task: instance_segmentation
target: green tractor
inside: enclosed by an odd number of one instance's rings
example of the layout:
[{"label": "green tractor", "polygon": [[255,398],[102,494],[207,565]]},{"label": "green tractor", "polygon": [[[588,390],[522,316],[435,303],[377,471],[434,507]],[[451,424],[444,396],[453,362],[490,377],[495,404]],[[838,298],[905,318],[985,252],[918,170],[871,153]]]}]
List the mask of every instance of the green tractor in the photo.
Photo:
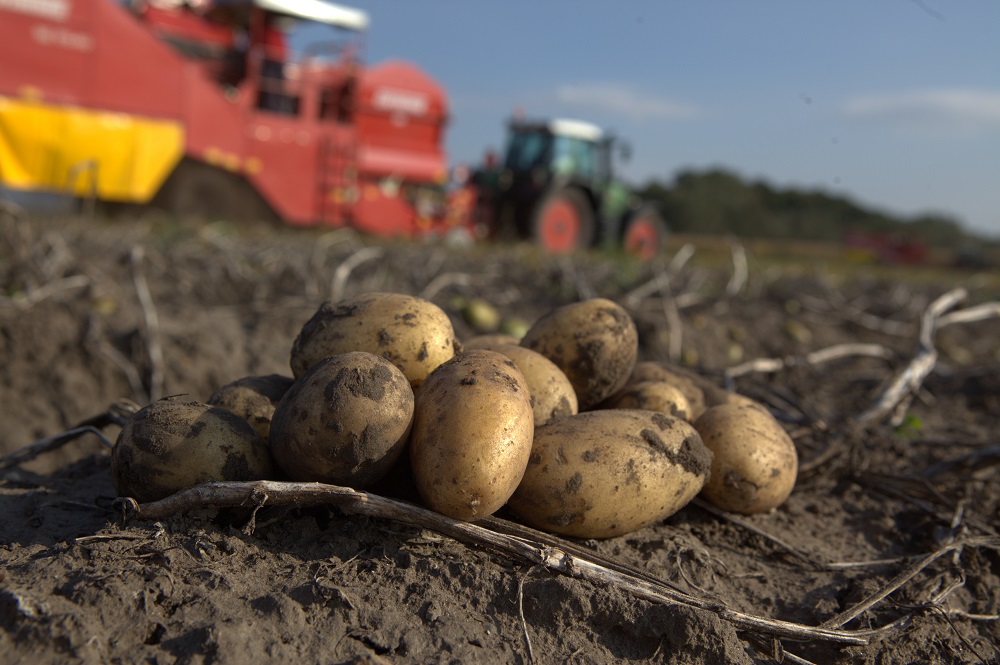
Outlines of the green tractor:
[{"label": "green tractor", "polygon": [[613,175],[612,158],[616,148],[623,160],[629,157],[628,147],[593,124],[576,120],[529,121],[514,119],[509,123],[507,147],[501,161],[488,155],[485,164],[472,177],[479,194],[478,218],[492,236],[500,239],[529,238],[550,253],[566,253],[593,246],[612,248],[624,247],[625,251],[643,260],[649,260],[663,250],[668,230],[654,206],[642,202]]}]

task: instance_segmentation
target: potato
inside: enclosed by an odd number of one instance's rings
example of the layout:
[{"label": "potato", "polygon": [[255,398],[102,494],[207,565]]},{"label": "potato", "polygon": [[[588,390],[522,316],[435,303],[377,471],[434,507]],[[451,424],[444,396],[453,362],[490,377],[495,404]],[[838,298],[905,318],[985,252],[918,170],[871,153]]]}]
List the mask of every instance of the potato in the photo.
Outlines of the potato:
[{"label": "potato", "polygon": [[674,386],[682,392],[687,400],[690,408],[689,415],[692,421],[702,414],[706,408],[705,401],[705,391],[723,390],[706,379],[684,369],[665,363],[650,361],[638,362],[627,385],[651,381],[662,381]]},{"label": "potato", "polygon": [[211,395],[207,402],[210,405],[227,409],[246,420],[266,442],[269,438],[271,418],[278,403],[294,382],[292,378],[276,374],[245,377],[228,383]]},{"label": "potato", "polygon": [[702,492],[706,499],[721,509],[746,514],[766,512],[778,506],[788,498],[795,484],[798,466],[797,452],[794,444],[779,422],[767,411],[755,403],[736,402],[710,407],[694,422],[705,443],[714,454],[711,477]]},{"label": "potato", "polygon": [[503,333],[483,333],[485,334],[476,335],[466,340],[463,340],[462,347],[465,351],[476,349],[496,350],[496,347],[502,345],[518,345],[521,340],[511,335]]},{"label": "potato", "polygon": [[529,391],[536,427],[563,416],[578,413],[578,403],[575,391],[565,374],[553,363],[541,354],[521,346],[500,344],[491,349],[513,360],[525,379]]},{"label": "potato", "polygon": [[473,350],[460,353],[434,370],[417,391],[410,454],[414,479],[420,494],[427,506],[436,511],[457,519],[472,520],[488,516],[503,506],[521,480],[531,451],[534,422],[529,390],[523,375],[511,359],[490,350]]},{"label": "potato", "polygon": [[730,403],[755,405],[760,408],[765,408],[759,402],[743,395],[725,389],[706,378],[688,370],[661,362],[646,361],[638,363],[628,383],[623,390],[627,390],[636,383],[651,381],[663,381],[677,387],[688,399],[690,407],[689,421],[693,422],[707,409],[713,406]]},{"label": "potato", "polygon": [[523,479],[507,505],[528,524],[543,530],[581,538],[607,538],[621,535],[662,520],[686,505],[702,488],[708,475],[712,456],[693,427],[685,421],[659,413],[641,410],[599,410],[566,417],[536,429],[532,453]]},{"label": "potato", "polygon": [[422,298],[402,294],[374,292],[361,295],[335,303],[325,302],[304,326],[294,342],[291,354],[291,367],[295,378],[300,378],[315,363],[327,356],[357,351],[364,351],[387,359],[400,369],[415,390],[434,368],[454,355],[458,346],[451,321],[440,307]]},{"label": "potato", "polygon": [[635,366],[638,352],[638,336],[634,322],[624,308],[607,299],[597,298],[559,307],[540,319],[530,328],[521,342],[521,346],[537,351],[555,363],[568,377],[577,394],[580,410],[587,410],[624,386]]},{"label": "potato", "polygon": [[366,352],[352,352],[324,358],[310,368],[292,387],[278,405],[272,417],[270,447],[275,461],[291,480],[320,482],[362,489],[383,477],[404,451],[411,428],[414,408],[414,394],[406,378],[399,369],[387,360]]},{"label": "potato", "polygon": [[141,409],[129,418],[120,432],[112,453],[112,475],[118,496],[130,496],[140,502],[160,500],[184,488],[211,481],[242,481],[272,478],[272,464],[266,443],[244,419],[225,409],[198,402],[186,402],[166,397]]},{"label": "potato", "polygon": [[631,409],[649,410],[658,412],[688,421],[690,420],[690,404],[682,391],[677,387],[665,381],[645,381],[636,383],[630,383],[602,403],[602,408]]}]

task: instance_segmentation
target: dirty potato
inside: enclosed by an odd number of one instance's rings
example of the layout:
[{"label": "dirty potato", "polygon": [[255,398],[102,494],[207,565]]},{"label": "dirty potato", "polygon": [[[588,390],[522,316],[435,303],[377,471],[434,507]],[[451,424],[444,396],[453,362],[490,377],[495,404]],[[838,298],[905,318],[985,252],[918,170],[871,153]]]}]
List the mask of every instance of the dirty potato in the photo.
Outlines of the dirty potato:
[{"label": "dirty potato", "polygon": [[403,373],[386,359],[364,352],[352,352],[324,358],[312,366],[289,390],[276,409],[272,418],[270,446],[272,454],[279,467],[291,480],[321,482],[361,489],[383,477],[404,451],[412,423],[414,404],[413,392]]},{"label": "dirty potato", "polygon": [[246,481],[272,478],[272,464],[266,443],[245,420],[228,410],[202,403],[163,398],[141,409],[129,418],[120,432],[112,453],[112,475],[118,496],[130,496],[140,502],[160,500],[184,488],[211,481]]},{"label": "dirty potato", "polygon": [[315,363],[327,356],[359,351],[367,352],[387,359],[400,369],[415,389],[434,368],[454,355],[457,344],[451,321],[442,309],[428,300],[403,294],[374,292],[336,302],[324,302],[310,320],[305,324],[294,342],[291,354],[291,367],[295,378],[301,377]]},{"label": "dirty potato", "polygon": [[635,383],[630,383],[602,404],[605,408],[649,410],[658,412],[688,421],[690,420],[691,407],[684,393],[677,387],[664,381],[646,381]]},{"label": "dirty potato", "polygon": [[674,386],[683,393],[688,402],[689,408],[689,416],[692,421],[698,417],[706,409],[706,398],[705,391],[713,392],[722,390],[703,377],[681,368],[665,362],[643,361],[637,363],[627,385],[651,381],[661,381]]},{"label": "dirty potato", "polygon": [[417,391],[410,454],[414,480],[427,507],[456,519],[472,520],[488,516],[503,506],[520,482],[531,450],[534,421],[528,385],[514,361],[496,352],[485,350],[474,350],[460,353],[434,370]]},{"label": "dirty potato", "polygon": [[563,416],[578,413],[578,403],[575,391],[565,374],[553,363],[541,354],[521,346],[500,344],[494,347],[495,351],[513,360],[525,378],[529,390],[536,427]]},{"label": "dirty potato", "polygon": [[496,347],[502,345],[518,345],[521,340],[513,335],[499,333],[487,333],[476,335],[470,338],[463,340],[462,347],[464,351],[479,349],[496,350]]},{"label": "dirty potato", "polygon": [[718,507],[732,512],[751,514],[766,512],[780,505],[789,497],[795,484],[798,467],[797,453],[794,444],[779,422],[768,412],[757,404],[741,401],[709,407],[695,423],[695,427],[714,454],[711,477],[702,492],[705,498]]},{"label": "dirty potato", "polygon": [[208,400],[208,404],[226,409],[245,419],[266,442],[269,438],[271,418],[278,403],[294,382],[293,378],[275,374],[245,377],[226,384],[213,393]]},{"label": "dirty potato", "polygon": [[635,366],[638,352],[638,337],[635,323],[624,308],[610,300],[596,298],[559,307],[539,319],[528,331],[521,342],[521,346],[537,351],[555,363],[568,377],[576,392],[580,410],[588,410],[624,386]]},{"label": "dirty potato", "polygon": [[709,474],[712,456],[693,427],[685,421],[656,412],[637,410],[599,410],[566,417],[536,429],[532,452],[524,477],[508,504],[527,524],[546,531],[582,538],[605,538],[618,536],[662,520],[686,505],[702,488]]}]

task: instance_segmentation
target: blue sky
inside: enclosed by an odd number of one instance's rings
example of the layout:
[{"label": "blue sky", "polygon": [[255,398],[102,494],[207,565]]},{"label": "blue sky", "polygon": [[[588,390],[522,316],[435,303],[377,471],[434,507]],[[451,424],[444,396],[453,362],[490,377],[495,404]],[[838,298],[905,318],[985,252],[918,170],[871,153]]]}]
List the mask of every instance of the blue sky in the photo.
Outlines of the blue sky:
[{"label": "blue sky", "polygon": [[668,182],[682,169],[724,166],[752,178],[848,195],[862,204],[905,215],[935,210],[951,214],[969,229],[1000,237],[1000,2],[989,0],[749,0],[576,1],[372,0],[352,3],[371,15],[366,57],[371,63],[396,56],[419,64],[449,90],[453,120],[447,137],[451,160],[477,162],[487,146],[502,148],[504,122],[518,105],[530,116],[569,116],[595,121],[631,141],[634,156],[621,173],[635,185],[652,178]]}]

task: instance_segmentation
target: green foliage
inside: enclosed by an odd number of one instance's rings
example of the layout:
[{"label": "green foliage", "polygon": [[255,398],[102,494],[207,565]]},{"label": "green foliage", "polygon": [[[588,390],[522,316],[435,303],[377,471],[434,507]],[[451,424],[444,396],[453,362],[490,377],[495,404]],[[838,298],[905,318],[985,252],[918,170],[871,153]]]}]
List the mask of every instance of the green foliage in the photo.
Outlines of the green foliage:
[{"label": "green foliage", "polygon": [[912,218],[906,218],[860,204],[846,197],[821,191],[792,188],[777,188],[764,181],[748,182],[737,173],[721,168],[681,171],[672,183],[651,180],[637,191],[640,196],[659,205],[671,229],[683,233],[730,234],[748,238],[791,239],[840,242],[849,230],[877,234],[889,234],[921,241],[935,248],[955,248],[972,239],[955,219],[940,213],[928,213]]}]

